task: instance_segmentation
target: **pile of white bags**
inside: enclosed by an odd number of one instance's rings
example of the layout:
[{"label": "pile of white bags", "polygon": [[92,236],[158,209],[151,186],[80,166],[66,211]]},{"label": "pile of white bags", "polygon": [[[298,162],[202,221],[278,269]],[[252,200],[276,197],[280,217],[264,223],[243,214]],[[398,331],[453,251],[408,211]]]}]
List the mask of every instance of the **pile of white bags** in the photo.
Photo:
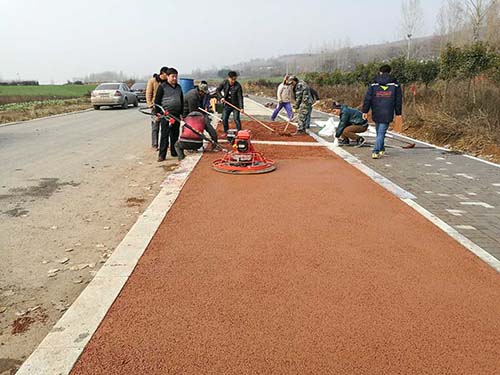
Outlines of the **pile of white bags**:
[{"label": "pile of white bags", "polygon": [[323,137],[331,137],[335,135],[336,128],[338,127],[339,123],[339,121],[334,119],[335,118],[331,117],[326,121],[316,121],[317,125],[323,128],[318,134]]}]

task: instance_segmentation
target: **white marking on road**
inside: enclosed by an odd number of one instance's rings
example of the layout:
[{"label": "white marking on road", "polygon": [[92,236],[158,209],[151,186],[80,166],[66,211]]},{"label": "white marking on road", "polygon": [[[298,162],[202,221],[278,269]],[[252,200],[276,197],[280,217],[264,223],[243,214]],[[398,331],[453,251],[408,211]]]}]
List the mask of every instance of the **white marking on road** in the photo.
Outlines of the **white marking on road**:
[{"label": "white marking on road", "polygon": [[438,196],[443,197],[450,197],[450,194],[444,193],[438,193]]},{"label": "white marking on road", "polygon": [[477,193],[471,192],[466,193],[471,196],[477,196]]},{"label": "white marking on road", "polygon": [[322,144],[326,145],[328,148],[330,150],[336,154],[348,163],[352,165],[356,168],[361,171],[369,177],[374,181],[401,199],[405,198],[416,199],[414,195],[402,188],[397,185],[388,179],[372,169],[367,166],[360,160],[351,154],[339,147],[334,146],[333,143],[328,142],[313,132],[309,132],[309,135]]},{"label": "white marking on road", "polygon": [[456,176],[463,177],[470,180],[474,180],[475,179],[474,177],[469,175],[465,173],[459,173],[455,174]]},{"label": "white marking on road", "polygon": [[71,370],[125,284],[161,223],[177,198],[182,188],[196,165],[201,158],[201,154],[186,157],[178,169],[169,174],[157,196],[146,210],[140,217],[93,279],[74,302],[36,349],[24,363],[18,371],[18,375],[37,374],[68,374]]},{"label": "white marking on road", "polygon": [[447,209],[445,210],[451,214],[451,215],[455,216],[460,217],[467,213],[466,211],[454,209]]},{"label": "white marking on road", "polygon": [[500,187],[500,183],[493,183],[492,185],[496,187]]},{"label": "white marking on road", "polygon": [[452,165],[454,163],[450,162],[446,162],[447,165]]},{"label": "white marking on road", "polygon": [[499,168],[500,168],[500,164],[494,163],[477,157],[469,155],[463,155],[464,157],[478,161],[482,162],[491,166],[493,166]]},{"label": "white marking on road", "polygon": [[432,191],[424,191],[425,194],[434,194],[434,192]]},{"label": "white marking on road", "polygon": [[442,161],[446,160],[446,159],[442,157],[438,157],[434,159],[437,160]]},{"label": "white marking on road", "polygon": [[290,146],[296,146],[317,147],[326,147],[326,145],[323,145],[316,142],[294,142],[292,141],[288,142],[284,141],[264,141],[252,140],[252,143],[255,144],[277,145]]},{"label": "white marking on road", "polygon": [[431,167],[434,165],[430,164],[424,164],[425,167]]},{"label": "white marking on road", "polygon": [[478,230],[474,227],[469,225],[458,225],[456,226],[455,227],[455,228],[465,230]]},{"label": "white marking on road", "polygon": [[481,206],[485,208],[495,208],[495,207],[487,203],[483,202],[460,202],[461,205],[468,206]]},{"label": "white marking on road", "polygon": [[470,240],[461,234],[455,229],[411,199],[403,199],[401,200],[417,211],[457,241],[467,249],[477,256],[494,269],[500,273],[500,261]]},{"label": "white marking on road", "polygon": [[455,194],[455,198],[456,197],[459,199],[464,200],[468,200],[470,199],[462,194]]}]

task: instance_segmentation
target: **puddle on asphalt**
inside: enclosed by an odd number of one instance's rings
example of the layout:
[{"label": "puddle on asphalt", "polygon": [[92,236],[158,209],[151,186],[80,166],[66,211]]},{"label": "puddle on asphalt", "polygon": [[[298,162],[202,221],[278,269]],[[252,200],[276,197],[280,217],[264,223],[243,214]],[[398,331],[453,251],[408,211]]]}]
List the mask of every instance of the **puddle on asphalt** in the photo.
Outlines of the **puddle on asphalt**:
[{"label": "puddle on asphalt", "polygon": [[145,201],[145,199],[144,198],[140,198],[133,197],[126,199],[126,203],[128,207],[132,207],[141,206]]},{"label": "puddle on asphalt", "polygon": [[4,194],[0,195],[0,200],[5,199],[16,197],[34,197],[49,198],[57,191],[62,187],[67,186],[77,187],[81,183],[72,182],[59,182],[59,178],[43,178],[38,181],[38,185],[26,187],[22,187],[9,189],[9,194]]},{"label": "puddle on asphalt", "polygon": [[20,217],[28,214],[29,212],[29,211],[25,209],[20,207],[17,207],[10,210],[4,211],[2,213],[11,217]]}]

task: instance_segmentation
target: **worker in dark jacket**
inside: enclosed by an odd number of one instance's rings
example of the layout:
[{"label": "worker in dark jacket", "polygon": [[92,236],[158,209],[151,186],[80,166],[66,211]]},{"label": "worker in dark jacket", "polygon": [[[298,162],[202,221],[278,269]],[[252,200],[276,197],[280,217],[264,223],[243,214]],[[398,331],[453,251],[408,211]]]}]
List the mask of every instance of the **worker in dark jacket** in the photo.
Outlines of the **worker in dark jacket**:
[{"label": "worker in dark jacket", "polygon": [[356,109],[335,102],[333,105],[333,114],[339,117],[340,121],[336,131],[335,137],[340,139],[340,145],[349,145],[351,140],[355,142],[357,146],[361,146],[365,143],[365,139],[356,133],[364,133],[368,128],[368,121],[363,118],[363,113]]},{"label": "worker in dark jacket", "polygon": [[238,74],[234,71],[230,71],[226,80],[219,85],[217,89],[217,93],[218,99],[224,103],[224,109],[223,107],[222,117],[224,132],[227,133],[229,128],[229,118],[231,113],[233,113],[233,117],[236,124],[237,130],[241,130],[240,112],[225,103],[227,102],[237,107],[243,111],[244,107],[243,96],[243,88],[237,80]]},{"label": "worker in dark jacket", "polygon": [[[199,150],[203,145],[203,140],[200,136],[184,125],[178,142],[175,145],[179,161],[185,158],[184,150]],[[206,130],[213,141],[217,142],[217,133],[210,123],[206,116],[197,111],[193,111],[184,120],[184,122],[201,134]]]},{"label": "worker in dark jacket", "polygon": [[185,117],[189,114],[195,111],[199,111],[198,107],[203,109],[204,102],[204,98],[208,95],[208,85],[202,83],[195,88],[187,92],[184,98],[184,105],[183,116]]},{"label": "worker in dark jacket", "polygon": [[384,139],[390,123],[394,120],[394,115],[398,116],[402,116],[402,91],[399,83],[390,75],[391,71],[391,67],[387,65],[383,65],[379,70],[379,74],[372,82],[368,88],[363,105],[363,118],[368,119],[368,113],[371,109],[372,113],[372,117],[375,123],[377,135],[376,142],[372,154],[372,158],[379,159],[385,152]]},{"label": "worker in dark jacket", "polygon": [[[167,79],[158,87],[154,103],[160,105],[172,115],[178,118],[183,114],[184,99],[181,87],[177,82],[178,78],[178,73],[176,69],[172,68],[168,68],[166,72]],[[176,121],[171,125],[167,119],[163,118],[161,121],[161,128],[160,147],[158,161],[161,162],[165,160],[170,139],[170,151],[172,156],[177,157],[175,146],[179,136],[179,122]]]}]

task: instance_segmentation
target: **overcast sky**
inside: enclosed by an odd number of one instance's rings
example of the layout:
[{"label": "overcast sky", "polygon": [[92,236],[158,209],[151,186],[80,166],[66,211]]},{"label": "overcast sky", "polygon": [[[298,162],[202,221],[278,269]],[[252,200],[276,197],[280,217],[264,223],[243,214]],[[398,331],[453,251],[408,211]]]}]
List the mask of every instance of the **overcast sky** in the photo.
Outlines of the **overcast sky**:
[{"label": "overcast sky", "polygon": [[[64,82],[68,79],[106,70],[121,71],[138,76],[149,75],[163,65],[173,66],[186,74],[197,68],[206,69],[214,66],[221,67],[254,58],[265,58],[289,53],[306,52],[312,47],[318,47],[324,42],[349,38],[353,45],[368,44],[399,39],[401,0],[282,0],[278,1],[264,0],[239,1],[235,0],[204,1],[198,0],[92,0],[83,1],[62,0],[0,0],[0,78],[15,79],[18,75],[23,79],[37,79],[43,82]],[[422,34],[432,34],[440,0],[422,0],[425,16],[425,24]]]}]

